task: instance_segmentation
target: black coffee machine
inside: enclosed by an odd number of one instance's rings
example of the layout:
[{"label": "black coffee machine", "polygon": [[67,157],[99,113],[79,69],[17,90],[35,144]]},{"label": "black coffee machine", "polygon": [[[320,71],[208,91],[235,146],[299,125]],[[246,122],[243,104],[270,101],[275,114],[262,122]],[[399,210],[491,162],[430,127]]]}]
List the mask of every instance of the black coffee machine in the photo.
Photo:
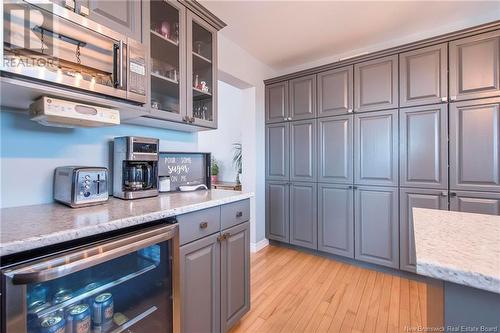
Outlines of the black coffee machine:
[{"label": "black coffee machine", "polygon": [[158,173],[159,143],[159,139],[127,136],[129,137],[118,137],[114,139],[113,186],[113,196],[124,199],[132,199],[158,196]]}]

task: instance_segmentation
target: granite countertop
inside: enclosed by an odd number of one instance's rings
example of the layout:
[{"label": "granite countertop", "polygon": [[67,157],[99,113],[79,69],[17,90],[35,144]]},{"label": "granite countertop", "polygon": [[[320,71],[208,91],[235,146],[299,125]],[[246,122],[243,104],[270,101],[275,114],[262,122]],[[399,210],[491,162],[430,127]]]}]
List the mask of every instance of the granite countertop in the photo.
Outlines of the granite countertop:
[{"label": "granite countertop", "polygon": [[500,294],[500,216],[455,212],[431,209],[413,208],[413,214],[416,255],[416,269],[419,274]]},{"label": "granite countertop", "polygon": [[70,208],[64,205],[56,203],[6,208],[0,210],[0,256],[8,255],[97,234],[141,224],[164,218],[245,199],[252,197],[254,193],[243,193],[238,191],[216,190],[161,194],[157,197],[132,200],[123,200],[110,197],[109,201],[102,205],[79,208]]}]

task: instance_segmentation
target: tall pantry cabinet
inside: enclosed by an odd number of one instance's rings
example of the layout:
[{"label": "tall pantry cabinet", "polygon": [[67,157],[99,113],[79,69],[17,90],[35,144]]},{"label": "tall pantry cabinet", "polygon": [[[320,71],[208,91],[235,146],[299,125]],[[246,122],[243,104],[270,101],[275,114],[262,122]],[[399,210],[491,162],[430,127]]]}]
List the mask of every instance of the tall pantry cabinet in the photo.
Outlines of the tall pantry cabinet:
[{"label": "tall pantry cabinet", "polygon": [[291,75],[266,86],[266,230],[268,238],[354,259],[414,272],[416,265],[412,208],[428,208],[500,215],[500,30],[437,42],[424,47],[407,48],[398,54],[375,57],[354,64],[348,61],[333,68],[304,76]]}]

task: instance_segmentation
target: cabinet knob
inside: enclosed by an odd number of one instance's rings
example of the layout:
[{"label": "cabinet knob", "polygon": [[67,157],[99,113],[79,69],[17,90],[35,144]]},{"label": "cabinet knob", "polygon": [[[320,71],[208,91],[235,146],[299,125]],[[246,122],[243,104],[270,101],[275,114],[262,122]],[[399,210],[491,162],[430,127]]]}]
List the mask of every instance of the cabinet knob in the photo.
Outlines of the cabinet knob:
[{"label": "cabinet knob", "polygon": [[450,192],[449,195],[451,197],[456,197],[457,195],[458,194],[454,192]]},{"label": "cabinet knob", "polygon": [[206,229],[208,227],[208,223],[206,222],[201,222],[199,226],[201,230],[202,229]]},{"label": "cabinet knob", "polygon": [[244,214],[240,211],[239,210],[236,214],[236,218],[242,217],[243,215]]},{"label": "cabinet knob", "polygon": [[291,121],[292,119],[292,117],[288,117],[288,120]]},{"label": "cabinet knob", "polygon": [[445,197],[448,196],[448,192],[446,191],[442,191],[441,194],[441,196]]},{"label": "cabinet knob", "polygon": [[450,96],[450,100],[455,101],[457,97],[458,96]]},{"label": "cabinet knob", "polygon": [[443,102],[447,102],[448,101],[448,97],[444,96],[446,97],[442,97],[441,100]]},{"label": "cabinet knob", "polygon": [[284,117],[283,120],[286,121],[289,119],[286,117]]},{"label": "cabinet knob", "polygon": [[353,109],[348,109],[347,111],[348,113],[352,113],[353,111]]}]

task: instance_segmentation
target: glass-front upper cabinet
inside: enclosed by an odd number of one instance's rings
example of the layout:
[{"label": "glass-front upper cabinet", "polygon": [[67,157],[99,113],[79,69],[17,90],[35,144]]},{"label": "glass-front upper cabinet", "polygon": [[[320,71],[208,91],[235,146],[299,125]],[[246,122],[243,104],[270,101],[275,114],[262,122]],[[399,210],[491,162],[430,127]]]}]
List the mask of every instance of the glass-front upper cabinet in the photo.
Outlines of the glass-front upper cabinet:
[{"label": "glass-front upper cabinet", "polygon": [[217,90],[217,30],[193,14],[188,11],[187,16],[187,76],[187,114],[189,122],[200,126],[216,128],[217,126],[216,98]]},{"label": "glass-front upper cabinet", "polygon": [[185,31],[184,27],[185,23],[185,8],[176,1],[152,0],[150,4],[150,75],[151,79],[150,86],[150,90],[151,112],[153,116],[169,120],[181,121],[185,120],[186,113],[185,108],[186,95],[185,86],[185,74],[186,56],[185,57],[186,48],[184,42],[186,40],[184,35]]}]

